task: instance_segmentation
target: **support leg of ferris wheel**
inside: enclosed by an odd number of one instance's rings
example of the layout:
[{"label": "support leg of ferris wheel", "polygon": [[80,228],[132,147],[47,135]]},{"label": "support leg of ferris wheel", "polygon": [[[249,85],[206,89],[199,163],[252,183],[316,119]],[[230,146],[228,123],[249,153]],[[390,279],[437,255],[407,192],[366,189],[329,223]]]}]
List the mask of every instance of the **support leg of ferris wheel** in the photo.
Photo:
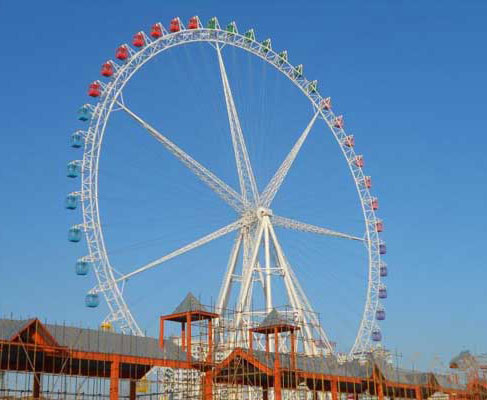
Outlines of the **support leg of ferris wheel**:
[{"label": "support leg of ferris wheel", "polygon": [[264,233],[264,237],[265,245],[264,243],[265,261],[265,290],[266,308],[266,312],[269,313],[272,311],[273,304],[272,301],[271,276],[270,253],[269,230],[267,225]]},{"label": "support leg of ferris wheel", "polygon": [[245,338],[246,337],[244,324],[242,324],[242,320],[246,311],[249,300],[249,294],[254,275],[255,267],[257,260],[264,229],[264,225],[262,221],[260,221],[256,233],[254,245],[252,249],[252,254],[247,264],[243,266],[244,270],[239,294],[237,302],[237,306],[235,322],[235,327],[239,332],[241,337]]},{"label": "support leg of ferris wheel", "polygon": [[220,291],[219,296],[217,301],[217,305],[216,309],[217,313],[221,313],[227,308],[233,280],[233,277],[235,272],[236,266],[242,245],[243,235],[242,230],[237,237],[235,241],[230,255],[226,272]]},{"label": "support leg of ferris wheel", "polygon": [[293,307],[298,314],[302,323],[302,327],[304,330],[303,335],[305,350],[308,354],[317,354],[318,350],[314,341],[314,336],[310,326],[317,327],[320,340],[328,351],[332,351],[332,347],[325,333],[316,319],[316,315],[313,310],[298,281],[285,257],[273,227],[268,218],[267,224],[269,232],[273,242],[284,277],[284,281],[289,299]]}]

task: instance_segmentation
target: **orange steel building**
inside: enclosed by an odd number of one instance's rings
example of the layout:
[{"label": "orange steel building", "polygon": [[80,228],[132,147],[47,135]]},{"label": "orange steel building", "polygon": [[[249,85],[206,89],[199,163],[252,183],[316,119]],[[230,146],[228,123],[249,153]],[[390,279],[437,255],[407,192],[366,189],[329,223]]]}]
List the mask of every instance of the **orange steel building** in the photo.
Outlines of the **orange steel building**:
[{"label": "orange steel building", "polygon": [[[0,319],[0,399],[29,398],[43,399],[96,398],[119,399],[152,398],[160,400],[195,399],[235,399],[246,398],[269,399],[358,400],[411,399],[424,400],[428,398],[487,399],[486,385],[470,386],[460,382],[457,377],[397,369],[382,359],[371,355],[365,360],[340,362],[333,356],[326,357],[308,356],[298,350],[295,334],[300,328],[286,320],[277,310],[273,310],[260,325],[248,330],[248,348],[236,347],[222,351],[217,339],[218,314],[210,312],[189,294],[173,313],[160,317],[160,337],[156,338],[132,336],[113,332],[42,323],[37,319],[22,320]],[[164,337],[167,322],[181,324],[181,335],[177,338]],[[287,351],[273,351],[281,348],[280,341],[288,341]],[[254,344],[259,340],[265,344],[265,350],[258,350]]]}]

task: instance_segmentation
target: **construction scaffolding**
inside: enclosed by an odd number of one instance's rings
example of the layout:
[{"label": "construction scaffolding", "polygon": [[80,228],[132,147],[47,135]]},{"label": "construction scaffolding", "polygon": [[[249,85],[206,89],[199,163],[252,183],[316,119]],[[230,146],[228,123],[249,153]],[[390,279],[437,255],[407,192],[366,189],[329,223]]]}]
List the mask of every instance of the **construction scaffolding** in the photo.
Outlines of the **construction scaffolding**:
[{"label": "construction scaffolding", "polygon": [[[325,400],[387,400],[391,399],[440,400],[454,399],[487,400],[487,383],[478,377],[473,385],[462,372],[445,375],[394,368],[378,351],[354,360],[321,354],[311,355],[304,351],[307,347],[300,332],[304,327],[284,310],[274,309],[259,321],[248,322],[244,327],[235,328],[230,310],[220,311],[204,307],[190,293],[173,313],[160,317],[160,338],[133,336],[109,331],[43,323],[36,319],[20,320],[0,318],[0,399],[34,398],[39,399],[144,399],[171,400],[198,399]],[[171,336],[165,335],[171,326],[177,328],[177,334]]]}]

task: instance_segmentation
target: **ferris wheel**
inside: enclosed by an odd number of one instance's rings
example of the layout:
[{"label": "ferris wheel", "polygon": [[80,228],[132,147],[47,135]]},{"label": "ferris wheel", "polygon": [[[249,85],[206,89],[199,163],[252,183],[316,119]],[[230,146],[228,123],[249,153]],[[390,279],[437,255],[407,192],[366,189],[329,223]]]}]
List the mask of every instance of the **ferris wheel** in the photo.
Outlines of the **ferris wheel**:
[{"label": "ferris wheel", "polygon": [[[89,125],[86,129],[74,132],[71,137],[71,147],[82,150],[82,157],[67,164],[67,177],[81,179],[81,188],[68,194],[65,208],[72,210],[81,207],[83,220],[69,229],[68,238],[70,242],[80,242],[84,234],[89,253],[76,261],[76,275],[87,275],[91,270],[96,277],[96,285],[88,291],[85,301],[87,308],[97,307],[104,298],[110,311],[104,323],[114,325],[123,332],[138,335],[144,335],[127,303],[123,288],[129,279],[139,275],[141,280],[148,271],[224,236],[233,235],[233,244],[228,251],[228,260],[216,306],[222,313],[229,305],[232,292],[236,297],[236,316],[232,323],[243,330],[256,317],[251,302],[257,290],[262,290],[265,312],[270,313],[277,304],[288,304],[294,319],[301,324],[306,354],[328,354],[336,351],[327,333],[327,326],[321,324],[302,285],[275,228],[349,242],[365,252],[366,292],[357,332],[349,354],[353,357],[369,352],[383,339],[379,323],[386,318],[382,300],[387,298],[387,290],[382,281],[387,275],[387,267],[382,259],[387,247],[380,237],[384,223],[377,217],[378,199],[371,194],[372,179],[364,171],[364,157],[356,153],[354,136],[345,132],[343,116],[334,114],[330,97],[321,97],[316,80],[308,80],[304,75],[302,65],[291,65],[287,51],[274,52],[270,38],[259,43],[252,28],[242,35],[233,21],[223,28],[215,16],[204,27],[198,17],[192,17],[186,27],[178,17],[171,20],[168,31],[161,23],[154,24],[147,35],[143,30],[133,36],[132,47],[125,43],[116,50],[115,59],[103,63],[101,71],[102,79],[89,84],[88,95],[97,100],[96,104],[86,104],[78,111],[78,119]],[[99,199],[99,168],[105,132],[114,112],[124,113],[172,155],[235,212],[235,221],[127,272],[119,272],[112,263],[104,235]],[[227,131],[230,135],[239,188],[235,189],[176,144],[169,134],[158,129],[130,107],[123,97],[123,90],[144,65],[172,48],[183,47],[193,43],[203,43],[211,48],[217,61],[228,121]],[[271,66],[295,86],[295,92],[305,96],[312,110],[312,116],[296,137],[292,146],[263,190],[259,191],[234,95],[234,89],[228,76],[225,55],[228,48],[241,50]],[[349,171],[350,185],[355,186],[360,203],[363,232],[352,234],[282,215],[273,208],[273,202],[314,126],[331,135],[336,141]],[[276,298],[273,288],[275,280],[281,280],[287,298]]]}]

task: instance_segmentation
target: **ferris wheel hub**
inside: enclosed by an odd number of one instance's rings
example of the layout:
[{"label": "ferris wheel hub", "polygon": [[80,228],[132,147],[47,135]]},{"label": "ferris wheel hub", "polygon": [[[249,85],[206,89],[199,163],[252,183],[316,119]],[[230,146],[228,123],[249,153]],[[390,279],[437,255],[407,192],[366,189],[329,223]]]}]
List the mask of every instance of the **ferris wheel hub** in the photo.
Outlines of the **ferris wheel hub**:
[{"label": "ferris wheel hub", "polygon": [[272,210],[264,207],[258,207],[256,210],[256,214],[258,219],[260,220],[265,216],[271,217],[273,215]]}]

